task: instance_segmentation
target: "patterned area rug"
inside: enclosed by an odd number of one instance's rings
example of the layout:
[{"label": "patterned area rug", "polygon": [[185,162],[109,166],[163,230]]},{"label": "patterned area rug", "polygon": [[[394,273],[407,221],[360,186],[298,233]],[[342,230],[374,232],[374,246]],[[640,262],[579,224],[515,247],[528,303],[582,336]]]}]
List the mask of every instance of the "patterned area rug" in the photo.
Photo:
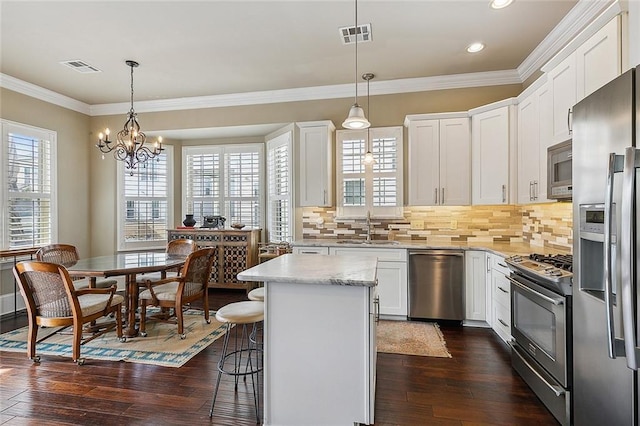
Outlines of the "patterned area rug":
[{"label": "patterned area rug", "polygon": [[[225,327],[215,320],[215,312],[211,311],[211,325],[205,322],[202,311],[190,310],[185,313],[184,322],[186,336],[184,340],[180,339],[175,324],[152,321],[147,323],[147,337],[128,338],[123,344],[118,339],[114,330],[81,346],[81,358],[141,363],[171,367],[179,367],[200,352],[225,333]],[[71,358],[72,350],[71,344],[73,336],[66,334],[55,334],[36,345],[36,354],[45,355],[58,355]],[[26,346],[28,327],[0,334],[0,351],[24,352],[26,357]],[[41,328],[38,333],[38,340],[47,335],[53,329]]]},{"label": "patterned area rug", "polygon": [[451,354],[447,350],[445,341],[441,331],[436,323],[403,321],[383,321],[378,321],[377,332],[377,352],[424,356],[451,358]]}]

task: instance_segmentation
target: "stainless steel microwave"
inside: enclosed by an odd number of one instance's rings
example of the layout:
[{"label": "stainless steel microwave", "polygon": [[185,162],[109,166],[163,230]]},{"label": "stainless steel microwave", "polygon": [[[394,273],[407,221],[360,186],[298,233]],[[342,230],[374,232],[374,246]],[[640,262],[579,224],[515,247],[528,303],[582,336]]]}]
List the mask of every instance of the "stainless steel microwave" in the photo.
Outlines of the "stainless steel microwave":
[{"label": "stainless steel microwave", "polygon": [[547,151],[547,172],[548,176],[547,183],[547,199],[559,199],[566,200],[572,198],[572,140],[566,141],[549,147]]}]

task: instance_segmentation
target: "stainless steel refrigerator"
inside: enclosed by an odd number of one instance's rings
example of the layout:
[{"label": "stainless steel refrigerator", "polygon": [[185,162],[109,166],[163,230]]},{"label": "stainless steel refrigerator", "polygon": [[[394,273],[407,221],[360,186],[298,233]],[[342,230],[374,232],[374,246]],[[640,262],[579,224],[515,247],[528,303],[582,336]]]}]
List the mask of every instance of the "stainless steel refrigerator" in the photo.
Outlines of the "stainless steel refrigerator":
[{"label": "stainless steel refrigerator", "polygon": [[628,71],[578,103],[573,110],[573,213],[574,245],[573,320],[573,420],[575,425],[638,425],[638,378],[637,367],[640,359],[638,323],[640,301],[638,297],[638,232],[640,205],[636,182],[640,158],[635,146],[639,144],[640,118],[640,95],[639,68]]}]

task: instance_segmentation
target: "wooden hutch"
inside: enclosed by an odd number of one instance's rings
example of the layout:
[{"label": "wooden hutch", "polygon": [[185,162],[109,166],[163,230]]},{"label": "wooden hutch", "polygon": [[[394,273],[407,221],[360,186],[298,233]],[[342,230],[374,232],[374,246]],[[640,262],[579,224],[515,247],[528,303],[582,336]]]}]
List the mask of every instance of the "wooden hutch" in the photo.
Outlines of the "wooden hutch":
[{"label": "wooden hutch", "polygon": [[255,229],[239,230],[231,229],[187,228],[168,230],[168,241],[184,238],[194,240],[198,248],[217,247],[216,259],[213,265],[209,287],[211,288],[244,289],[248,291],[255,287],[255,283],[238,281],[237,274],[257,264],[258,260],[258,246],[261,236],[261,229]]}]

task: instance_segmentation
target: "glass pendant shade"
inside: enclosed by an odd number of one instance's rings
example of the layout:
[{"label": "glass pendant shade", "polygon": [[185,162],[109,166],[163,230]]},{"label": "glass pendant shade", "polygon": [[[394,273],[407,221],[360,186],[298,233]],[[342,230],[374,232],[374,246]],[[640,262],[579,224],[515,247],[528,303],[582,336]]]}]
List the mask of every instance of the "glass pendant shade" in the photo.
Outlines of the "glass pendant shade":
[{"label": "glass pendant shade", "polygon": [[366,152],[363,159],[363,163],[368,165],[376,163],[373,155],[371,151],[370,150]]},{"label": "glass pendant shade", "polygon": [[370,127],[370,123],[365,116],[364,110],[356,103],[350,109],[348,116],[342,124],[343,127],[349,129],[365,129]]}]

